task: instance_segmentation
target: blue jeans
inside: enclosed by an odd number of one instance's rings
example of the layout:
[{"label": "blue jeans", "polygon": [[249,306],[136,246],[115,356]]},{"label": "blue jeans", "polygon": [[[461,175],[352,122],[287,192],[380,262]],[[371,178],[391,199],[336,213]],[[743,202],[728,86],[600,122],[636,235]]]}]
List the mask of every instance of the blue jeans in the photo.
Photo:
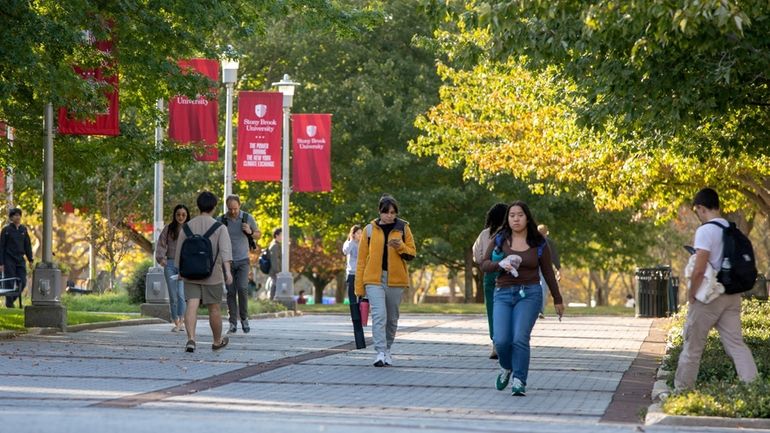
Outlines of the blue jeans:
[{"label": "blue jeans", "polygon": [[[175,264],[173,259],[169,258],[166,261],[166,265],[164,268],[164,276],[166,280],[169,297],[170,312],[172,321],[185,318],[184,317],[186,306],[184,291],[184,284],[182,280],[178,278],[179,271]],[[176,275],[177,279],[171,279],[171,275]]]},{"label": "blue jeans", "polygon": [[527,381],[530,359],[530,342],[531,332],[537,319],[542,301],[542,291],[540,283],[526,285],[517,285],[508,287],[496,288],[494,296],[494,310],[493,314],[494,334],[493,340],[499,357],[499,363],[502,368],[512,370],[512,375],[526,385]]}]

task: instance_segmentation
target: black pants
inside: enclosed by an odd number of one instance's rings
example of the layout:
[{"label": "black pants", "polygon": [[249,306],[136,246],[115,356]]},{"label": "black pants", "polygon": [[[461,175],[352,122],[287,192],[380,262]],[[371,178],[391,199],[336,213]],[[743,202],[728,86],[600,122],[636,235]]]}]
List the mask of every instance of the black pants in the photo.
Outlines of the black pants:
[{"label": "black pants", "polygon": [[[22,292],[26,286],[26,282],[27,276],[26,267],[23,261],[20,265],[16,261],[10,260],[6,260],[4,264],[4,274],[5,278],[17,278],[20,289]],[[9,308],[14,308],[14,303],[19,296],[5,296],[5,305]],[[4,289],[10,289],[14,286],[12,281],[6,281],[5,284]]]},{"label": "black pants", "polygon": [[366,347],[365,339],[360,312],[359,305],[357,301],[357,297],[355,294],[355,275],[347,275],[346,284],[348,292],[350,312],[353,325],[354,337],[357,349],[361,349]]}]

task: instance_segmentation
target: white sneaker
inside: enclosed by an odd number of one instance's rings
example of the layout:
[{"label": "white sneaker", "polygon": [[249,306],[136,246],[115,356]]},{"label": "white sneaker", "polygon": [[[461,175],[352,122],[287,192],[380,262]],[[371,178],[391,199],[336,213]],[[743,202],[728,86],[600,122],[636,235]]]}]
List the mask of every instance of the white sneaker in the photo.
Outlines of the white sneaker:
[{"label": "white sneaker", "polygon": [[385,353],[381,352],[378,352],[375,361],[373,365],[376,367],[381,367],[385,366]]},{"label": "white sneaker", "polygon": [[385,351],[384,357],[384,364],[387,366],[391,366],[392,364],[392,357],[391,352],[389,349]]}]

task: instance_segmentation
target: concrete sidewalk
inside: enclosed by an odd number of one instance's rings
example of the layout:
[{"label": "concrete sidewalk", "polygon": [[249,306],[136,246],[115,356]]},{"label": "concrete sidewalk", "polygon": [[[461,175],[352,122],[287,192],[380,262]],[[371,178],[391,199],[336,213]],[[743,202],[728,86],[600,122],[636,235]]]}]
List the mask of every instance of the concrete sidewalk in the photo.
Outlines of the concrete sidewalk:
[{"label": "concrete sidewalk", "polygon": [[0,407],[3,432],[206,432],[224,430],[293,432],[330,431],[366,433],[421,430],[429,432],[488,431],[588,432],[681,431],[718,431],[713,429],[660,426],[640,426],[642,413],[634,414],[635,423],[602,423],[622,378],[634,361],[653,324],[649,319],[598,317],[568,317],[561,323],[552,318],[539,321],[534,330],[531,367],[527,397],[512,397],[509,390],[500,392],[493,389],[498,363],[487,358],[489,347],[485,317],[402,315],[394,351],[394,367],[374,368],[372,349],[353,350],[351,321],[342,315],[314,315],[295,318],[252,321],[252,333],[231,335],[229,347],[218,353],[211,352],[211,336],[205,319],[198,322],[198,350],[192,354],[184,352],[185,333],[172,333],[167,323],[99,329],[66,334],[27,336],[0,342]]}]

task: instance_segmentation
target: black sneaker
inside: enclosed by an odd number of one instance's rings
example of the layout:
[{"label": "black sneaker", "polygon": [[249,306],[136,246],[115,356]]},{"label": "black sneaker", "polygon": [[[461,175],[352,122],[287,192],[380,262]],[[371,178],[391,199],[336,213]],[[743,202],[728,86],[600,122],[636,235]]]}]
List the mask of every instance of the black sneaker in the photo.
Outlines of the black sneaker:
[{"label": "black sneaker", "polygon": [[249,333],[250,332],[250,328],[248,320],[242,320],[241,323],[243,332],[245,333]]},{"label": "black sneaker", "polygon": [[232,334],[236,333],[237,329],[237,325],[232,323],[231,323],[227,332],[227,334]]},{"label": "black sneaker", "polygon": [[194,352],[196,348],[196,344],[194,340],[188,340],[185,348],[186,352],[192,353]]}]

